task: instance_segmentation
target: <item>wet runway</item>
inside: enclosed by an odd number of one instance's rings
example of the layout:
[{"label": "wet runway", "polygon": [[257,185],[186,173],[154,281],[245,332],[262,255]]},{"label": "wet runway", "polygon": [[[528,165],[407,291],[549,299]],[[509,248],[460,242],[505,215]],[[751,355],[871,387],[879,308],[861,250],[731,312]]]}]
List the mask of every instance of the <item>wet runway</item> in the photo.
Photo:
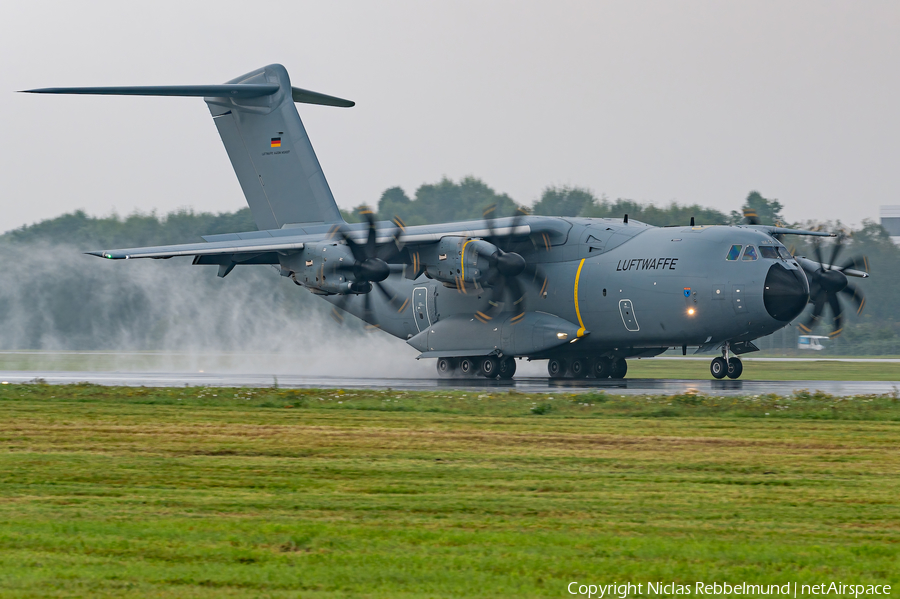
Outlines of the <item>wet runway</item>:
[{"label": "wet runway", "polygon": [[66,384],[82,382],[113,386],[146,386],[150,387],[183,386],[253,387],[318,388],[425,390],[453,389],[468,390],[512,390],[542,393],[566,392],[570,393],[602,390],[609,393],[625,395],[699,393],[714,395],[753,395],[769,393],[788,395],[799,389],[816,390],[839,396],[866,394],[890,394],[900,389],[900,381],[777,381],[629,379],[618,380],[570,379],[551,379],[539,377],[523,377],[508,381],[491,381],[484,379],[378,378],[319,377],[304,375],[240,374],[228,373],[120,372],[0,371],[0,381],[11,383],[26,383],[38,380],[50,384]]}]

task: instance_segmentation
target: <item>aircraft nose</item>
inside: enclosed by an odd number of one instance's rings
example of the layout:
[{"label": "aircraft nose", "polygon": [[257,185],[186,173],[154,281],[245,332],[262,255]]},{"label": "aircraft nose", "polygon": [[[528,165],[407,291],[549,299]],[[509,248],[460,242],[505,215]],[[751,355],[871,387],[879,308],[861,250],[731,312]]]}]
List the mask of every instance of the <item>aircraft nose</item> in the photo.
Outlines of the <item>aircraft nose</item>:
[{"label": "aircraft nose", "polygon": [[772,318],[784,322],[789,322],[801,313],[809,300],[809,286],[807,278],[800,269],[790,270],[777,263],[771,266],[766,277],[763,295],[765,308]]}]

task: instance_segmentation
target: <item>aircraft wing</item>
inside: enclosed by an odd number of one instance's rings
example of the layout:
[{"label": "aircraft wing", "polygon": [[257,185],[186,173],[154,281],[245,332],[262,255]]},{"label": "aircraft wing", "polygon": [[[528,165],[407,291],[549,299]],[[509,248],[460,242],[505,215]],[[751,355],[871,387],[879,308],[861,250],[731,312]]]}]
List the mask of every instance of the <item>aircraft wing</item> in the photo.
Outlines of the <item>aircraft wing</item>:
[{"label": "aircraft wing", "polygon": [[812,236],[833,237],[837,236],[834,233],[819,231],[796,229],[792,229],[784,227],[765,225],[741,225],[746,228],[750,228],[758,230],[771,235],[797,235]]},{"label": "aircraft wing", "polygon": [[276,241],[270,238],[262,240],[243,240],[237,243],[232,241],[222,242],[211,242],[119,249],[86,252],[86,254],[113,260],[143,258],[165,259],[181,256],[220,256],[240,254],[246,254],[255,255],[267,253],[286,253],[304,249],[304,242],[292,241]]}]

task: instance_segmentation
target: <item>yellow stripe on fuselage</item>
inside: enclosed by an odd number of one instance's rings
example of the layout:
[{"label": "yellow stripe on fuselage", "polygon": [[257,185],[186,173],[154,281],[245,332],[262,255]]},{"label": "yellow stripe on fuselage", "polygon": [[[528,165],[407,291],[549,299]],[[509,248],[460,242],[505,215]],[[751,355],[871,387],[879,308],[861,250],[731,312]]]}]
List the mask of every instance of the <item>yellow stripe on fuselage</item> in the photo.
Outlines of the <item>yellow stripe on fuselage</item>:
[{"label": "yellow stripe on fuselage", "polygon": [[578,295],[578,289],[581,272],[586,259],[582,259],[578,267],[574,287],[574,304],[579,326],[580,327],[577,332],[577,337],[580,337],[584,335],[586,330],[580,313]]}]

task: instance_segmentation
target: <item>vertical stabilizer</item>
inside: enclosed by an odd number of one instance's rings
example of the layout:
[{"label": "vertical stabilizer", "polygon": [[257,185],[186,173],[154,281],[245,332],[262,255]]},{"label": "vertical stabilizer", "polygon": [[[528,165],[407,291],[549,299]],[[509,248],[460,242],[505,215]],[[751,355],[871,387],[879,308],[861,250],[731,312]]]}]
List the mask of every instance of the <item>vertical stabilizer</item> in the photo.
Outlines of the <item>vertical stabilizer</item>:
[{"label": "vertical stabilizer", "polygon": [[205,97],[257,225],[261,229],[277,229],[287,224],[343,222],[339,211],[295,106],[295,102],[351,108],[353,102],[291,86],[288,74],[283,66],[276,64],[253,71],[226,84],[211,85],[137,86],[44,88],[25,91],[29,93],[148,96],[184,96]]},{"label": "vertical stabilizer", "polygon": [[293,90],[286,69],[278,64],[266,66],[227,83],[243,85],[278,85],[278,90],[270,94],[251,97],[205,97],[207,103],[257,225],[259,229],[277,229],[287,224],[306,223],[343,223],[340,213],[294,103],[296,95],[297,101],[346,106],[352,103],[298,89]]}]

